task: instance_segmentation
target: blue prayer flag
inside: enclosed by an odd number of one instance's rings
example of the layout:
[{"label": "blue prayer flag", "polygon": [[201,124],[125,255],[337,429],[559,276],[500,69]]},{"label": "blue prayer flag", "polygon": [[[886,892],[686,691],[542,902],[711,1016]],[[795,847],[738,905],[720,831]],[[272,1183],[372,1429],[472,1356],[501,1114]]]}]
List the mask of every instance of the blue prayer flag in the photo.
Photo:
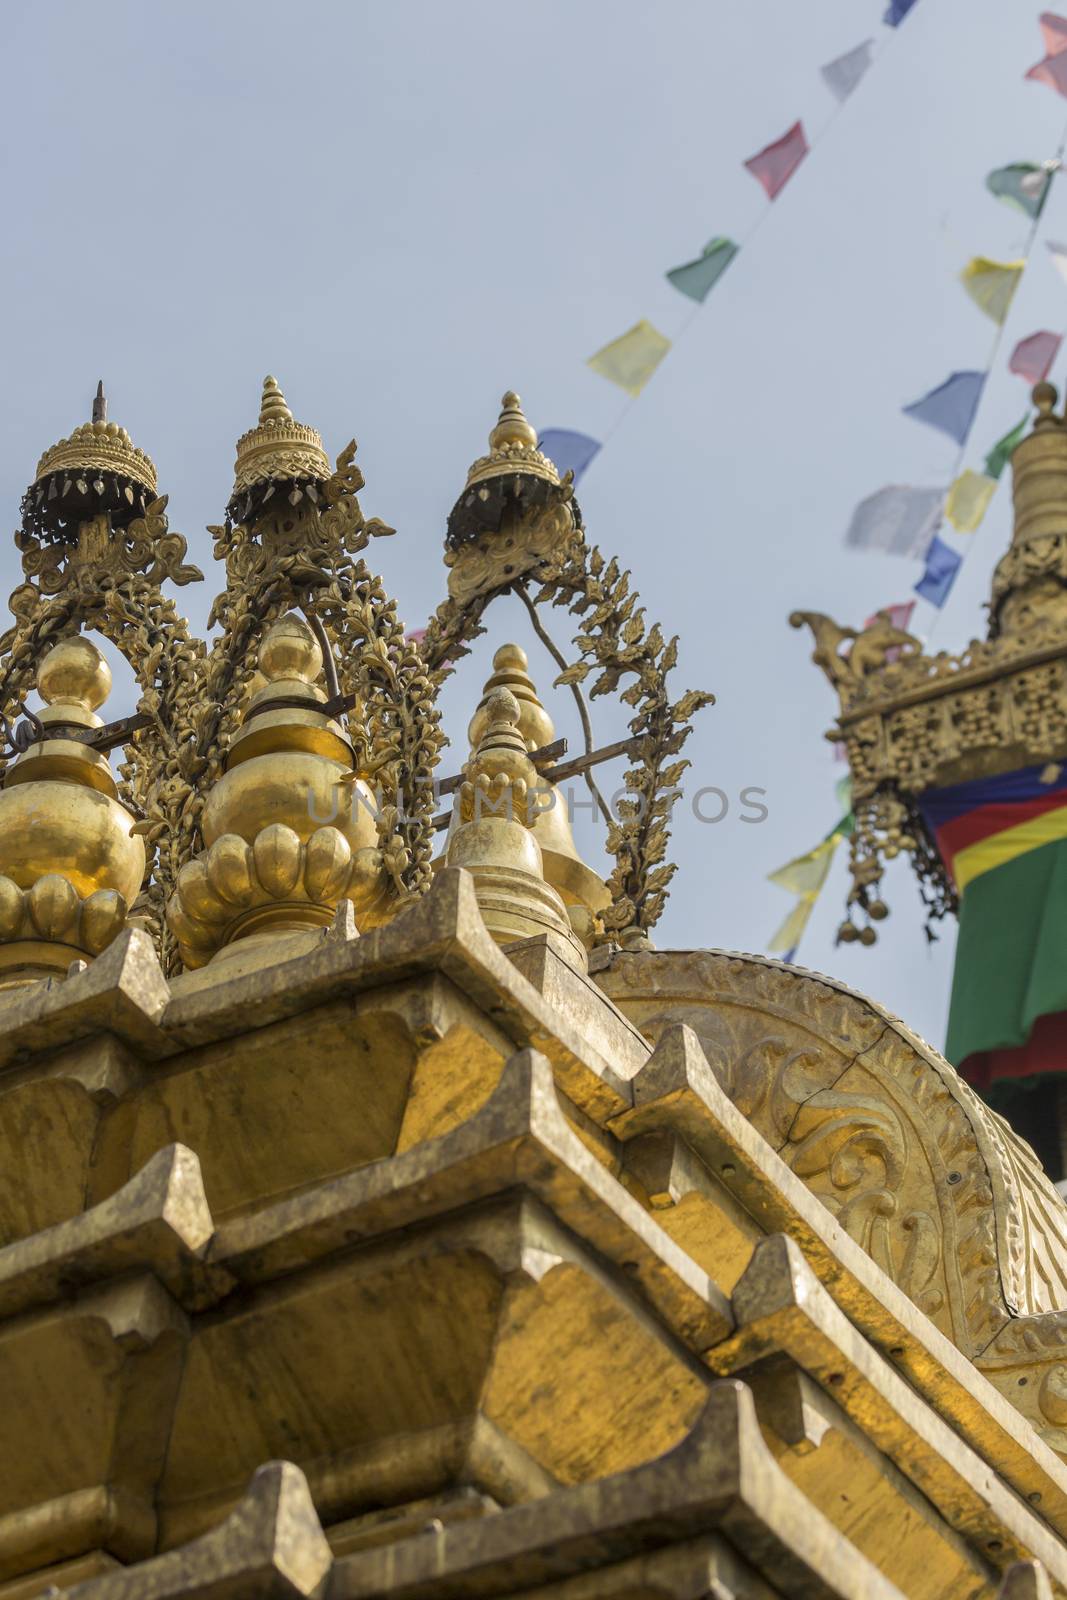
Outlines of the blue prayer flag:
[{"label": "blue prayer flag", "polygon": [[601,448],[600,442],[579,432],[559,429],[548,429],[539,436],[538,447],[552,461],[562,474],[568,470],[572,470],[576,484]]},{"label": "blue prayer flag", "polygon": [[883,16],[884,25],[896,28],[915,5],[918,0],[891,0]]},{"label": "blue prayer flag", "polygon": [[925,570],[920,580],[915,586],[915,592],[938,608],[942,607],[947,599],[963,559],[935,534],[927,553]]},{"label": "blue prayer flag", "polygon": [[944,432],[962,446],[967,440],[981,397],[987,373],[975,371],[960,371],[954,373],[942,384],[917,401],[902,408],[905,414]]}]

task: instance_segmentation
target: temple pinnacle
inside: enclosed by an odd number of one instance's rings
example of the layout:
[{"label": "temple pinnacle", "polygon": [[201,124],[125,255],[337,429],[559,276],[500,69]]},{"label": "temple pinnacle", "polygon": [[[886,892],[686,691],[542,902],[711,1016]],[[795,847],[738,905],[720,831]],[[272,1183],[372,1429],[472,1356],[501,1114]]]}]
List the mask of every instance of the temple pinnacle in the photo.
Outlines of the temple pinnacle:
[{"label": "temple pinnacle", "polygon": [[283,422],[292,422],[293,418],[284,396],[275,378],[269,375],[264,379],[259,425]]},{"label": "temple pinnacle", "polygon": [[107,418],[107,402],[102,379],[98,383],[96,394],[93,401],[91,417],[92,423],[105,422]]},{"label": "temple pinnacle", "polygon": [[508,391],[502,398],[502,407],[497,423],[490,436],[490,445],[493,450],[506,445],[518,445],[533,449],[537,448],[537,433],[526,417],[522,409],[520,397],[513,391]]}]

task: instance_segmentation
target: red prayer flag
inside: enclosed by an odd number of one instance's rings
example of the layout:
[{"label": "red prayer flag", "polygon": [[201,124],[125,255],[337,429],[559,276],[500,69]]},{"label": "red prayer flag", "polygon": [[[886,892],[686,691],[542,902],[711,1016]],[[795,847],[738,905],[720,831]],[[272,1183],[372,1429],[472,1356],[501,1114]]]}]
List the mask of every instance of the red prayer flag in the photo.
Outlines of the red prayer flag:
[{"label": "red prayer flag", "polygon": [[1039,22],[1047,55],[1051,57],[1067,50],[1067,19],[1051,12],[1046,12],[1041,15]]},{"label": "red prayer flag", "polygon": [[1057,53],[1048,55],[1025,74],[1026,79],[1044,83],[1061,95],[1067,97],[1067,41]]},{"label": "red prayer flag", "polygon": [[892,626],[906,631],[915,608],[916,601],[910,601],[885,606],[867,618],[863,628],[871,627],[878,619],[881,611],[889,615]]},{"label": "red prayer flag", "polygon": [[745,168],[754,176],[764,189],[769,199],[773,200],[785,185],[808,152],[808,147],[801,121],[797,121],[780,139],[769,145],[744,163]]},{"label": "red prayer flag", "polygon": [[1009,360],[1009,370],[1033,385],[1045,380],[1058,354],[1063,336],[1047,331],[1039,331],[1018,342]]}]

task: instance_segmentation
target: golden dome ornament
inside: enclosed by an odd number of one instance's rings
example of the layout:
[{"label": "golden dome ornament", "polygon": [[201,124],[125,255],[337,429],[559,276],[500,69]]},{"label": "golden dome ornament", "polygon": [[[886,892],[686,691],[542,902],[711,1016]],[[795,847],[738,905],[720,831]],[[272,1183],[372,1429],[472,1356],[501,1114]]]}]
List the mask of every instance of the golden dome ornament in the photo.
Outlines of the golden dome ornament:
[{"label": "golden dome ornament", "polygon": [[473,877],[476,897],[485,925],[497,943],[505,947],[532,938],[542,937],[571,966],[583,972],[587,964],[585,947],[575,932],[561,897],[546,880],[542,853],[532,825],[537,813],[535,801],[539,780],[520,730],[521,705],[509,688],[496,687],[484,703],[484,732],[464,771],[464,781],[459,792],[458,821],[447,844],[447,865],[464,867]]},{"label": "golden dome ornament", "polygon": [[551,559],[560,557],[580,535],[581,519],[572,491],[572,473],[561,476],[552,461],[537,447],[537,433],[524,414],[519,396],[511,390],[503,396],[498,420],[489,437],[489,452],[471,464],[463,491],[450,514],[447,525],[445,563],[450,568],[449,597],[462,605],[476,596],[506,587]]},{"label": "golden dome ornament", "polygon": [[[559,894],[585,943],[591,942],[597,919],[612,902],[606,882],[582,860],[572,834],[568,792],[538,776],[538,801],[531,831],[541,850],[544,878]],[[503,687],[514,695],[519,708],[518,730],[530,755],[547,746],[555,739],[555,725],[540,699],[528,670],[528,659],[522,647],[510,642],[500,647],[493,656],[493,672],[484,686],[483,697],[468,727],[472,757],[488,728],[490,703],[495,692]]]},{"label": "golden dome ornament", "polygon": [[205,849],[181,869],[166,914],[186,968],[199,968],[224,951],[230,968],[236,959],[245,967],[305,952],[332,920],[342,899],[352,900],[361,919],[373,916],[386,892],[375,817],[376,798],[356,772],[352,741],[325,708],[326,695],[318,683],[324,659],[313,630],[304,619],[290,612],[268,630],[259,649],[259,669],[265,681],[245,710],[243,723],[226,756],[224,773],[209,793],[201,822]]},{"label": "golden dome ornament", "polygon": [[33,482],[24,495],[21,506],[23,535],[51,541],[73,539],[82,521],[107,513],[115,527],[122,527],[143,514],[157,496],[156,467],[144,451],[135,446],[127,430],[107,419],[107,402],[100,382],[93,404],[92,418],[42,453]]},{"label": "golden dome ornament", "polygon": [[314,428],[296,421],[275,378],[269,375],[264,379],[259,420],[256,426],[244,434],[237,442],[234,485],[227,507],[227,516],[231,522],[246,523],[276,494],[284,493],[295,506],[307,495],[313,502],[318,502],[321,488],[333,474],[320,434]]},{"label": "golden dome ornament", "polygon": [[140,891],[145,871],[145,846],[133,830],[134,819],[119,800],[116,783],[107,758],[88,741],[102,725],[97,711],[111,688],[111,668],[91,640],[78,636],[55,645],[43,659],[36,684],[46,706],[34,720],[36,737],[8,764],[0,791],[0,986],[66,972],[72,962],[99,954],[126,926],[127,910]]}]

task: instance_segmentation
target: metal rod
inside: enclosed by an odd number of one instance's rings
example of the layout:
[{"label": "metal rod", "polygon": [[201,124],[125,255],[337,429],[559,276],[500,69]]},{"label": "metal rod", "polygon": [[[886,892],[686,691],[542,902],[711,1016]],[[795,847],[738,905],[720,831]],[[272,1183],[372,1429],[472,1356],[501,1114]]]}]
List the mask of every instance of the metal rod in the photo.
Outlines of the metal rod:
[{"label": "metal rod", "polygon": [[320,618],[305,604],[302,609],[320,647],[322,653],[327,689],[330,700],[336,700],[341,692],[333,652],[333,648]]},{"label": "metal rod", "polygon": [[[520,598],[528,611],[533,629],[542,643],[562,670],[567,670],[569,664],[544,628],[524,585],[520,583],[513,590]],[[587,755],[592,753],[594,744],[590,719],[584,696],[578,684],[570,684],[574,696],[582,725]],[[612,819],[609,809],[590,773],[587,769],[584,773],[586,783],[598,806],[604,821],[610,826]]]},{"label": "metal rod", "polygon": [[[566,739],[559,739],[548,745],[531,752],[529,758],[539,772],[543,773],[548,763],[565,754],[568,746]],[[462,773],[443,779],[436,785],[436,792],[439,797],[456,791],[464,781]]]}]

